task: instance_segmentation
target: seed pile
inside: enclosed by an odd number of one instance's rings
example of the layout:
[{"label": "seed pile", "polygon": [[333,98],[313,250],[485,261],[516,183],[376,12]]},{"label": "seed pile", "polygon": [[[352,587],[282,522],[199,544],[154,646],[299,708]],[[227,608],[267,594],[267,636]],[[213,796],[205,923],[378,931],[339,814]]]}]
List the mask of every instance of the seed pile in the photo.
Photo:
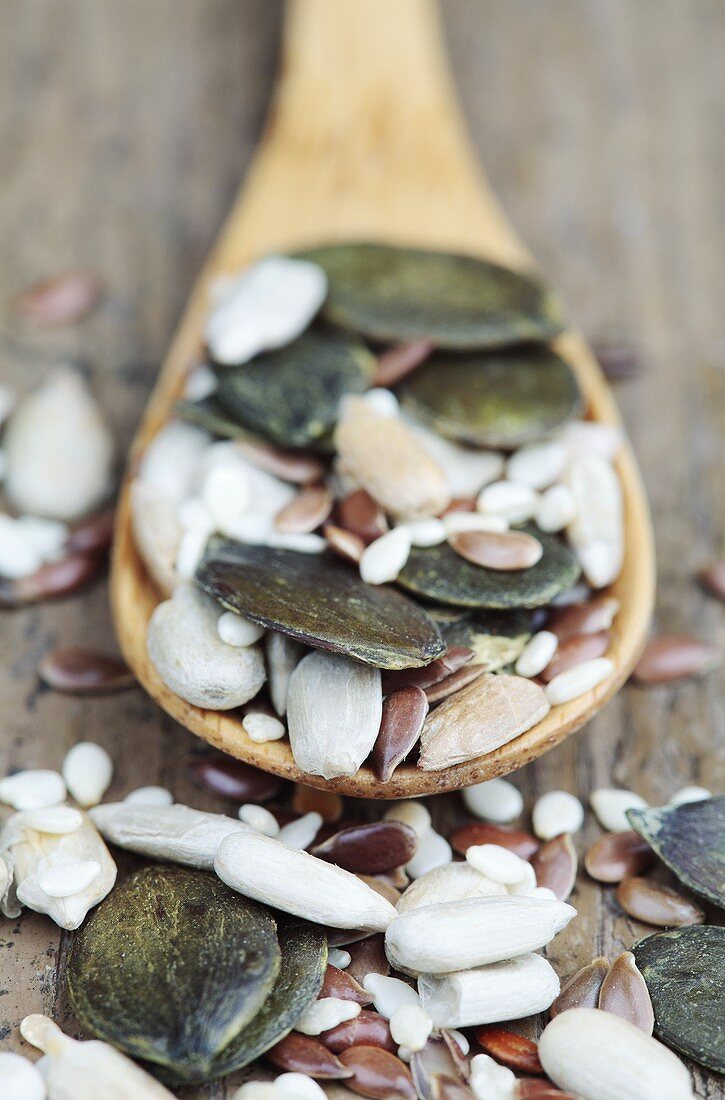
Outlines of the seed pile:
[{"label": "seed pile", "polygon": [[[645,874],[661,858],[687,886],[725,908],[718,849],[723,833],[725,801],[698,787],[676,792],[668,806],[652,810],[634,792],[602,787],[591,793],[592,811],[605,831],[583,857],[587,874],[617,886],[616,899],[633,921],[676,930],[647,936],[612,961],[599,957],[563,982],[545,955],[547,946],[576,917],[577,835],[586,821],[585,806],[567,791],[550,791],[535,800],[528,831],[520,791],[506,779],[484,782],[461,792],[462,818],[447,838],[435,831],[427,805],[419,801],[395,803],[378,820],[354,821],[341,797],[296,785],[289,801],[279,780],[229,758],[206,754],[189,762],[193,780],[238,809],[237,816],[196,810],[158,788],[137,789],[120,802],[100,802],[113,779],[111,760],[98,745],[83,742],[70,751],[59,770],[23,771],[0,781],[0,797],[15,810],[0,835],[0,883],[3,913],[16,916],[23,905],[47,914],[64,928],[77,928],[67,966],[67,989],[78,1021],[95,1040],[78,1044],[43,1017],[27,1017],[22,1034],[47,1054],[36,1068],[16,1054],[0,1062],[0,1082],[17,1080],[40,1098],[83,1097],[114,1079],[133,1097],[171,1096],[182,1085],[208,1082],[248,1067],[263,1079],[240,1085],[235,1100],[324,1096],[321,1086],[335,1082],[361,1096],[425,1100],[456,1095],[481,1100],[570,1097],[599,1100],[653,1097],[693,1098],[690,1079],[682,1064],[651,1036],[711,1068],[722,1069],[725,1056],[721,1037],[723,932],[689,896]],[[104,841],[150,860],[114,887],[116,865]],[[548,1010],[550,1021],[537,1041],[536,1016]],[[682,1007],[695,995],[696,1014]]]},{"label": "seed pile", "polygon": [[[216,287],[205,329],[207,362],[191,371],[175,418],[158,433],[144,452],[130,492],[137,550],[163,596],[148,626],[148,653],[163,682],[184,700],[205,709],[243,708],[243,728],[253,741],[287,737],[300,770],[329,779],[354,773],[367,761],[384,783],[404,760],[434,771],[483,756],[535,725],[550,709],[592,691],[614,672],[608,651],[616,600],[596,593],[616,580],[622,565],[624,537],[621,492],[614,464],[621,441],[618,430],[583,418],[583,399],[571,368],[548,343],[564,328],[558,302],[537,280],[470,257],[368,244],[349,244],[266,258]],[[564,604],[579,605],[581,623],[564,638],[554,626]]]}]

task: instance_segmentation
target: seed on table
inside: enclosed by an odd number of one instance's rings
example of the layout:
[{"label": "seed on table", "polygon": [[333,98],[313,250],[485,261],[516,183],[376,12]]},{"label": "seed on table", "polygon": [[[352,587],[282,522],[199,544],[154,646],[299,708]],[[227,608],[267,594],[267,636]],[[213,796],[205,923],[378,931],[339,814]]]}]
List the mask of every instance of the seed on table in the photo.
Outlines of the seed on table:
[{"label": "seed on table", "polygon": [[25,824],[36,831],[58,835],[62,835],[74,832],[83,825],[83,816],[77,809],[63,805],[58,805],[31,811],[26,814]]},{"label": "seed on table", "polygon": [[344,808],[343,798],[334,792],[321,790],[296,783],[292,799],[292,809],[301,814],[313,812],[319,813],[325,823],[336,823],[342,816]]},{"label": "seed on table", "polygon": [[532,636],[523,649],[515,665],[515,671],[517,675],[525,677],[533,677],[538,675],[551,663],[559,643],[557,636],[548,630],[542,630]]},{"label": "seed on table", "polygon": [[591,691],[611,676],[614,671],[614,663],[606,657],[600,657],[592,660],[586,661],[565,672],[561,673],[549,682],[545,689],[546,698],[552,706],[559,705],[574,700]]},{"label": "seed on table", "polygon": [[252,803],[242,805],[238,811],[238,819],[266,836],[275,837],[279,835],[280,829],[279,824],[273,814],[264,807]]},{"label": "seed on table", "polygon": [[535,802],[532,813],[532,823],[535,834],[542,840],[550,840],[562,833],[574,834],[582,827],[584,820],[584,808],[581,802],[573,795],[565,791],[555,790],[546,793]]},{"label": "seed on table", "polygon": [[15,608],[69,595],[89,583],[103,568],[103,560],[101,556],[76,553],[72,553],[60,560],[42,566],[36,572],[15,580],[0,579],[0,607]]},{"label": "seed on table", "polygon": [[69,792],[84,809],[98,804],[110,785],[113,774],[113,763],[109,754],[103,747],[92,742],[80,742],[71,748],[63,761],[62,774]]},{"label": "seed on table", "polygon": [[378,585],[394,581],[407,562],[412,544],[410,533],[403,525],[385,533],[366,547],[360,559],[360,576],[367,584]]},{"label": "seed on table", "polygon": [[235,612],[226,611],[218,618],[217,629],[221,640],[230,646],[245,647],[252,645],[265,635],[265,628]]},{"label": "seed on table", "polygon": [[502,533],[478,531],[463,531],[449,536],[449,544],[461,557],[475,565],[499,571],[515,571],[530,568],[542,558],[543,548],[540,542],[531,535],[521,532],[510,532]]},{"label": "seed on table", "polygon": [[4,1100],[45,1100],[47,1095],[45,1081],[41,1073],[29,1059],[10,1051],[0,1051],[0,1084],[2,1084]]},{"label": "seed on table", "polygon": [[384,782],[389,781],[395,769],[410,752],[419,739],[422,726],[428,711],[428,702],[425,692],[418,686],[410,685],[390,693],[384,700],[380,728],[372,751],[371,764],[377,778]]},{"label": "seed on table", "polygon": [[434,344],[428,340],[420,340],[393,346],[380,353],[377,358],[377,371],[373,380],[373,385],[380,387],[389,387],[394,385],[412,372],[428,358],[434,349]]},{"label": "seed on table", "polygon": [[438,1027],[457,1028],[523,1018],[548,1008],[559,992],[559,982],[553,967],[539,954],[528,954],[511,959],[470,970],[441,975],[420,975],[419,984],[422,1005]]},{"label": "seed on table", "polygon": [[399,915],[420,907],[485,896],[501,896],[507,893],[506,887],[488,878],[465,861],[463,862],[452,862],[436,868],[417,878],[403,893],[395,906]]},{"label": "seed on table", "polygon": [[158,786],[146,786],[138,788],[126,795],[123,801],[126,803],[149,806],[169,806],[173,804],[174,800],[172,793],[166,788]]},{"label": "seed on table", "polygon": [[597,788],[590,794],[590,805],[600,825],[606,830],[612,833],[625,832],[630,828],[626,812],[630,809],[643,809],[647,807],[646,801],[640,796],[631,791],[622,789]]},{"label": "seed on table", "polygon": [[316,1036],[335,1027],[345,1021],[356,1018],[360,1013],[360,1004],[353,1001],[335,997],[324,997],[313,1001],[310,1005],[295,1022],[294,1029],[306,1035]]},{"label": "seed on table", "polygon": [[109,549],[112,541],[115,516],[115,511],[114,507],[109,507],[89,518],[80,522],[70,529],[66,543],[66,548],[69,553],[80,553],[92,555],[100,555]]},{"label": "seed on table", "polygon": [[549,1012],[551,1018],[564,1011],[575,1008],[594,1008],[598,1006],[600,990],[604,980],[609,970],[609,962],[604,956],[598,956],[590,963],[576,972],[562,985],[560,993],[550,1007]]},{"label": "seed on table", "polygon": [[611,381],[617,381],[629,379],[640,373],[644,367],[636,348],[629,345],[612,343],[592,344],[592,350],[603,373]]},{"label": "seed on table", "polygon": [[277,1067],[288,1071],[304,1073],[313,1078],[333,1080],[348,1078],[352,1074],[327,1047],[318,1040],[293,1031],[263,1054],[265,1059]]},{"label": "seed on table", "polygon": [[450,836],[450,842],[456,852],[465,856],[467,849],[475,845],[494,844],[508,849],[524,859],[530,859],[540,846],[539,842],[536,838],[521,830],[501,825],[475,822],[458,827]]},{"label": "seed on table", "polygon": [[408,863],[415,853],[418,838],[412,828],[399,821],[381,820],[352,826],[337,833],[315,846],[311,854],[354,872],[371,875],[389,870]]},{"label": "seed on table", "polygon": [[388,1020],[378,1012],[363,1008],[355,1019],[343,1022],[322,1035],[321,1040],[329,1050],[336,1054],[355,1046],[372,1045],[396,1053],[397,1047],[391,1035]]},{"label": "seed on table", "polygon": [[17,811],[29,811],[54,806],[64,801],[66,797],[66,785],[61,775],[54,771],[43,769],[27,769],[6,777],[0,781],[0,801],[12,806]]},{"label": "seed on table", "polygon": [[283,784],[279,778],[235,759],[219,754],[194,758],[189,762],[188,767],[191,778],[212,792],[228,799],[241,803],[251,802],[262,803],[275,798],[281,791]]},{"label": "seed on table", "polygon": [[621,881],[616,892],[617,899],[623,910],[630,916],[645,923],[665,927],[679,927],[705,923],[705,913],[701,908],[687,897],[668,887],[641,876],[630,876]]},{"label": "seed on table", "polygon": [[[369,1005],[372,1000],[371,996],[353,976],[329,961],[325,974],[322,987],[319,994],[321,998],[331,997],[354,1001],[361,1006]],[[345,953],[349,962],[350,955]],[[332,958],[332,950],[329,957]]]},{"label": "seed on table", "polygon": [[691,802],[706,800],[712,797],[712,793],[709,789],[699,786],[687,786],[674,793],[669,801],[669,805],[679,805]]},{"label": "seed on table", "polygon": [[632,679],[638,684],[647,685],[667,683],[682,679],[703,676],[719,666],[721,662],[719,647],[685,635],[664,635],[650,639],[632,675]]},{"label": "seed on table", "polygon": [[608,652],[612,636],[608,630],[605,630],[590,634],[572,635],[559,644],[557,651],[550,662],[540,673],[541,680],[547,683],[557,676],[587,661],[602,657]]},{"label": "seed on table", "polygon": [[586,602],[570,604],[568,606],[555,608],[550,616],[546,627],[558,636],[560,643],[573,635],[597,633],[601,631],[610,629],[620,606],[619,600],[610,596],[598,596]]},{"label": "seed on table", "polygon": [[55,649],[45,655],[39,664],[38,673],[41,680],[56,691],[83,694],[100,693],[125,689],[134,685],[135,681],[133,675],[122,660],[102,653],[77,647]]},{"label": "seed on table", "polygon": [[513,524],[520,524],[528,522],[534,515],[537,509],[539,501],[539,494],[531,487],[512,481],[502,480],[485,486],[477,498],[476,506],[478,511],[487,514],[500,515]]},{"label": "seed on table", "polygon": [[29,320],[48,326],[71,324],[79,321],[89,314],[102,298],[103,286],[98,274],[89,270],[78,270],[49,278],[28,287],[18,294],[15,301],[18,311]]},{"label": "seed on table", "polygon": [[485,821],[498,824],[505,824],[517,818],[523,810],[523,797],[517,788],[507,780],[496,778],[464,788],[461,793],[463,802],[467,810],[475,816]]},{"label": "seed on table", "polygon": [[703,586],[713,595],[722,600],[725,600],[725,561],[714,561],[699,570],[697,576]]},{"label": "seed on table", "polygon": [[654,1026],[654,1013],[647,985],[636,964],[634,955],[627,951],[619,955],[612,964],[604,979],[600,990],[598,1006],[601,1010],[610,1012],[630,1022],[648,1035],[652,1034]]},{"label": "seed on table", "polygon": [[474,654],[471,649],[461,646],[450,646],[443,657],[438,658],[427,665],[419,668],[410,668],[401,670],[387,671],[383,673],[382,686],[383,693],[387,695],[396,690],[412,685],[425,689],[437,683],[470,662]]},{"label": "seed on table", "polygon": [[520,882],[526,873],[524,860],[508,849],[494,844],[484,844],[484,845],[469,847],[466,852],[466,860],[478,871],[494,881],[509,886]]},{"label": "seed on table", "polygon": [[570,489],[566,486],[559,484],[546,489],[541,495],[534,518],[538,527],[544,532],[551,533],[561,531],[573,521],[576,515],[576,503]]},{"label": "seed on table", "polygon": [[340,501],[337,507],[337,517],[340,527],[358,537],[366,544],[373,542],[388,531],[388,524],[384,513],[381,507],[365,489],[354,490]]},{"label": "seed on table", "polygon": [[474,1030],[474,1038],[484,1051],[497,1061],[521,1074],[543,1075],[544,1071],[539,1060],[537,1046],[532,1040],[513,1032],[494,1026],[488,1026]]},{"label": "seed on table", "polygon": [[41,890],[50,898],[67,898],[86,890],[101,874],[102,870],[100,863],[94,860],[87,860],[64,863],[49,868],[39,874],[38,883]]},{"label": "seed on table", "polygon": [[564,833],[545,842],[532,857],[531,861],[539,887],[549,888],[558,900],[565,901],[570,895],[575,883],[578,861],[570,835]]},{"label": "seed on table", "polygon": [[334,500],[331,490],[325,485],[313,485],[304,487],[293,500],[277,512],[274,521],[275,528],[280,532],[296,534],[313,532],[327,520],[332,510]]},{"label": "seed on table", "polygon": [[584,865],[589,875],[597,881],[607,883],[617,883],[629,876],[636,875],[649,869],[655,863],[655,854],[647,842],[634,830],[627,831],[601,836],[587,851],[584,858]]},{"label": "seed on table", "polygon": [[347,1082],[347,1087],[361,1095],[376,1100],[386,1100],[393,1097],[405,1100],[415,1100],[417,1096],[409,1069],[405,1065],[397,1056],[378,1047],[370,1046],[356,1046],[340,1053],[340,1059],[347,1068],[352,1069],[353,1075]]}]

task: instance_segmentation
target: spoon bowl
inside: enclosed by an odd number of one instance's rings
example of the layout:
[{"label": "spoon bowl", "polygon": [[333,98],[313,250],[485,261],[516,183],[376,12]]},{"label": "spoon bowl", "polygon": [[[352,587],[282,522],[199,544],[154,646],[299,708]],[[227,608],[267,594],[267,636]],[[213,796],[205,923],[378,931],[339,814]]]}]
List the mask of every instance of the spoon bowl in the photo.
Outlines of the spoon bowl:
[{"label": "spoon bowl", "polygon": [[[484,757],[433,773],[402,764],[388,783],[381,783],[368,766],[353,776],[328,780],[299,771],[286,740],[257,744],[246,735],[239,713],[202,710],[183,701],[164,685],[149,659],[145,642],[148,620],[161,597],[136,553],[131,530],[129,483],[144,448],[168,419],[183,390],[186,375],[201,353],[203,327],[214,279],[235,273],[259,256],[337,241],[370,240],[475,254],[519,270],[531,270],[534,264],[506,219],[480,171],[466,134],[447,68],[434,0],[290,0],[285,26],[280,77],[266,129],[243,188],[192,293],[133,444],[119,502],[112,559],[111,602],[122,653],[141,685],[169,715],[213,746],[262,769],[305,784],[354,796],[383,799],[413,797],[456,789],[515,770],[544,753],[585,724],[626,681],[644,645],[653,606],[655,575],[652,534],[646,499],[632,450],[625,441],[616,462],[626,507],[624,569],[610,591],[620,602],[608,654],[614,665],[613,675],[588,694],[551,710],[538,725]],[[575,370],[592,420],[621,426],[614,398],[589,348],[577,332],[568,329],[553,345]]]}]

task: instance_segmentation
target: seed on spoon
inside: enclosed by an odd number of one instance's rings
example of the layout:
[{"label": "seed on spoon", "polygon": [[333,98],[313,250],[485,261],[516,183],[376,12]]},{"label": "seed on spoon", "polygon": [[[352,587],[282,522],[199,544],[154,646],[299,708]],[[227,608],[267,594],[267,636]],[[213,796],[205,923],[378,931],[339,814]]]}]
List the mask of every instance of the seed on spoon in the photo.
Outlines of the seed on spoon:
[{"label": "seed on spoon", "polygon": [[602,657],[607,653],[610,645],[611,636],[609,630],[603,630],[594,633],[573,635],[567,638],[561,643],[552,659],[540,673],[541,679],[546,683],[550,682],[555,677],[587,661]]},{"label": "seed on spoon", "polygon": [[616,598],[608,596],[598,596],[587,602],[572,604],[565,607],[554,608],[547,623],[547,629],[556,634],[561,644],[564,640],[574,635],[595,633],[610,629],[621,604]]},{"label": "seed on spoon", "polygon": [[383,782],[388,782],[396,768],[412,749],[419,739],[423,724],[428,711],[428,701],[425,693],[419,686],[409,685],[391,693],[384,699],[380,727],[373,750],[371,763],[376,776]]},{"label": "seed on spoon", "polygon": [[71,528],[66,544],[67,550],[72,553],[101,554],[111,546],[115,516],[115,509],[110,507],[83,521]]},{"label": "seed on spoon", "polygon": [[504,533],[468,530],[452,534],[448,540],[453,549],[461,556],[473,564],[494,570],[511,571],[526,569],[536,564],[542,558],[543,548],[540,542],[531,535],[519,532],[508,532]]},{"label": "seed on spoon", "polygon": [[332,509],[333,499],[331,491],[324,485],[304,487],[295,498],[275,515],[274,526],[279,532],[296,534],[313,532],[327,520]]}]

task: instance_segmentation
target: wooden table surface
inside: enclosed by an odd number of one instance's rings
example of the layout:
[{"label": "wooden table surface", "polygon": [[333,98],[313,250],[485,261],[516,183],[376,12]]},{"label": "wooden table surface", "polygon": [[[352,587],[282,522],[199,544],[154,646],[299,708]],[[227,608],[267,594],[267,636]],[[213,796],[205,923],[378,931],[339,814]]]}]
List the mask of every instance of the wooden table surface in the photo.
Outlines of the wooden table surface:
[{"label": "wooden table surface", "polygon": [[[574,318],[591,339],[634,343],[647,366],[640,378],[618,384],[618,397],[641,462],[654,516],[659,574],[657,628],[725,640],[724,610],[692,581],[693,570],[723,549],[722,439],[725,415],[725,249],[725,130],[723,126],[725,13],[721,0],[444,0],[443,9],[456,78],[476,146],[508,211],[542,265],[565,292]],[[41,381],[54,364],[68,360],[85,364],[122,448],[128,443],[187,293],[240,182],[258,136],[273,78],[282,5],[276,0],[1,0],[0,73],[0,232],[4,259],[0,351],[1,378],[23,390]],[[85,701],[38,691],[35,672],[40,655],[56,644],[113,645],[104,587],[100,583],[80,597],[0,617],[0,772],[22,766],[59,766],[67,749],[80,738],[102,742],[117,762],[111,797],[143,784],[160,783],[199,807],[223,808],[188,783],[184,762],[197,743],[137,691]],[[716,673],[703,680],[648,691],[628,686],[584,732],[515,776],[530,805],[536,794],[561,786],[583,797],[600,784],[632,787],[656,805],[688,782],[722,790],[723,732],[722,677]],[[44,917],[30,914],[0,927],[0,1047],[23,1050],[16,1024],[30,1010],[68,1017],[61,979],[68,940]],[[38,333],[20,324],[8,304],[14,291],[41,277],[81,265],[100,271],[109,290],[101,309],[80,326]],[[547,954],[563,977],[601,952],[613,957],[648,930],[620,914],[611,893],[580,877],[574,898],[580,916],[550,947]],[[722,1096],[718,1078],[696,1071],[698,1096]],[[190,1095],[222,1098],[233,1090],[219,1084]],[[590,819],[577,840],[581,850],[599,831]],[[455,812],[456,799],[440,799],[435,811],[444,818]]]}]

